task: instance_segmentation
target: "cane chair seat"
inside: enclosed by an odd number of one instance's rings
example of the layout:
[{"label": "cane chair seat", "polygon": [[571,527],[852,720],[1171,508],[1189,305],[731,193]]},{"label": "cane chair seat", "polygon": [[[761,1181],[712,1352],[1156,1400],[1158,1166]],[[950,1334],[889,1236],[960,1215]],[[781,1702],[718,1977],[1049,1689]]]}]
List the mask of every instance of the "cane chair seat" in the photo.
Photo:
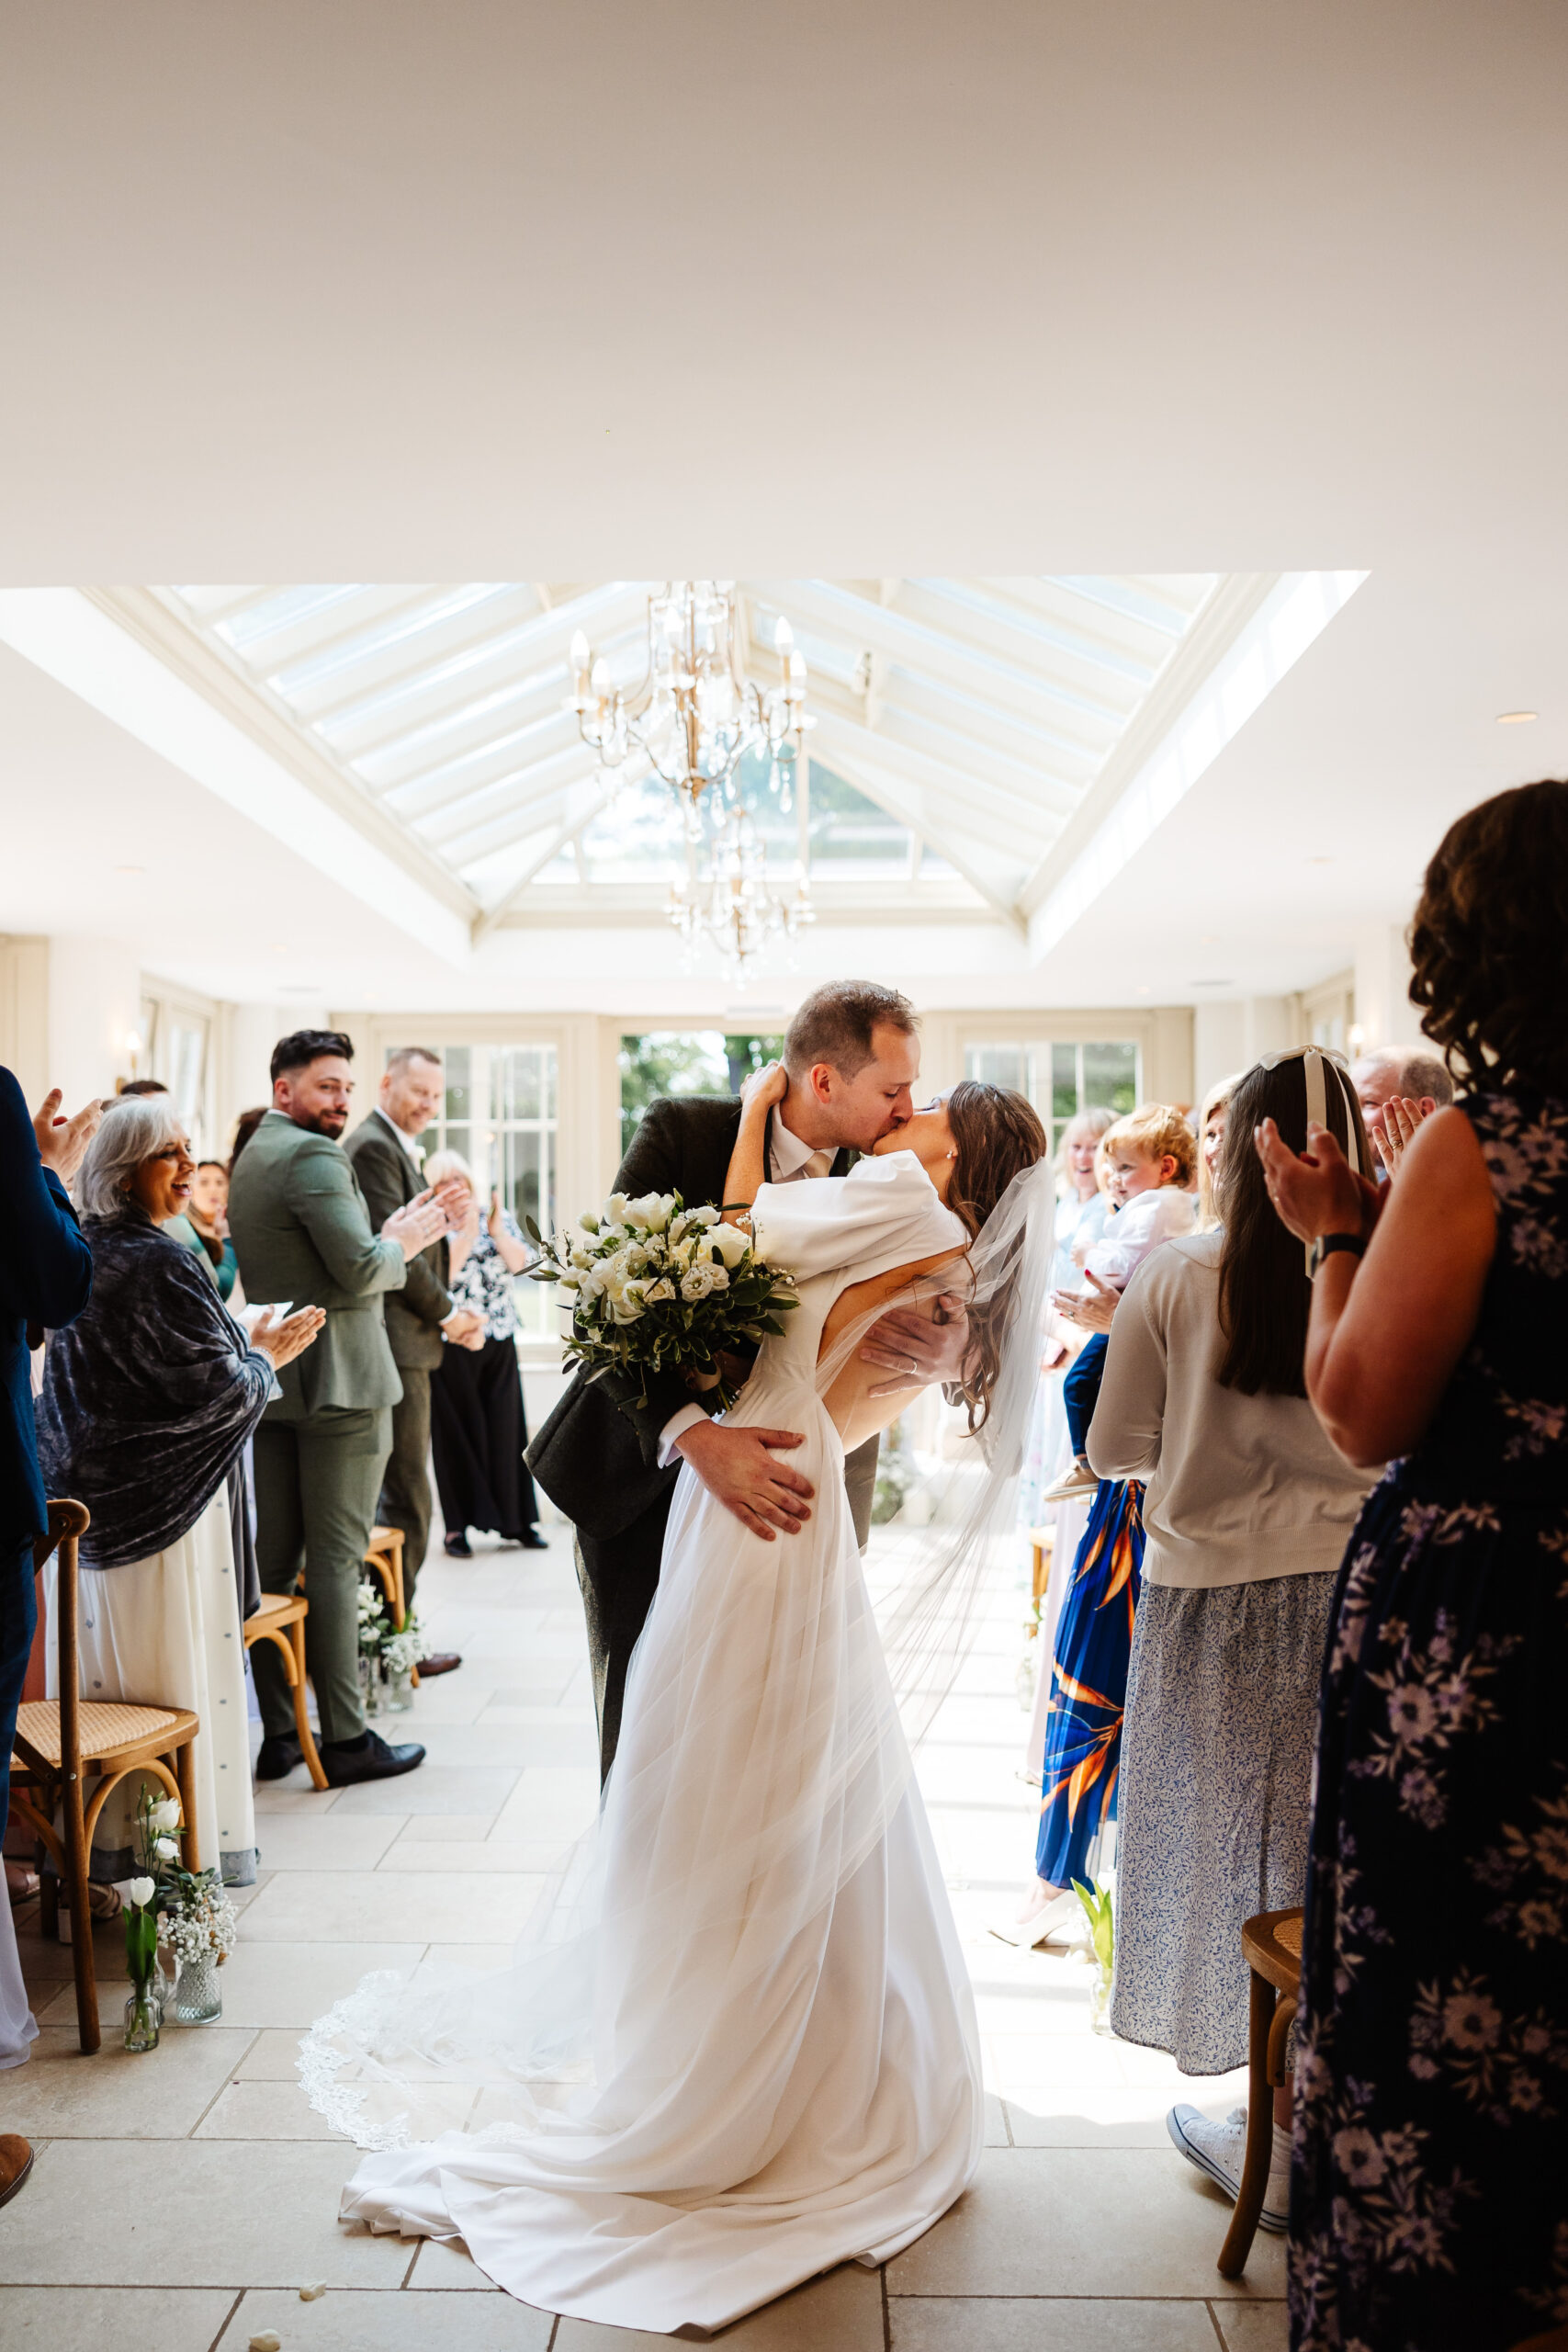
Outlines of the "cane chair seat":
[{"label": "cane chair seat", "polygon": [[[199,1729],[199,1718],[190,1711],[130,1703],[83,1702],[78,1710],[81,1761],[87,1767],[116,1768],[138,1758],[143,1752],[156,1758],[194,1736]],[[58,1769],[63,1756],[58,1701],[24,1702],[18,1710],[14,1770],[25,1770],[34,1758]]]},{"label": "cane chair seat", "polygon": [[1300,1907],[1278,1912],[1260,1914],[1246,1922],[1241,1929],[1243,1951],[1249,1966],[1267,1978],[1279,1991],[1294,1994],[1299,1984],[1303,1936],[1303,1916]]},{"label": "cane chair seat", "polygon": [[[8,1764],[13,1815],[28,1824],[59,1873],[45,1876],[40,1890],[40,1924],[46,1936],[55,1933],[61,1891],[67,1892],[73,1919],[72,1961],[81,2049],[88,2054],[99,2049],[102,2038],[93,1936],[83,1928],[90,1917],[89,1856],[95,1829],[107,1798],[125,1780],[137,1776],[153,1781],[180,1806],[185,1867],[200,1871],[192,1750],[201,1727],[198,1715],[187,1709],[164,1704],[85,1701],[80,1695],[78,1542],[90,1524],[90,1514],[80,1501],[57,1498],[47,1502],[48,1528],[33,1543],[35,1578],[55,1554],[59,1569],[51,1611],[56,1657],[58,1699],[22,1702]],[[83,1785],[89,1777],[96,1783],[89,1800]]]}]

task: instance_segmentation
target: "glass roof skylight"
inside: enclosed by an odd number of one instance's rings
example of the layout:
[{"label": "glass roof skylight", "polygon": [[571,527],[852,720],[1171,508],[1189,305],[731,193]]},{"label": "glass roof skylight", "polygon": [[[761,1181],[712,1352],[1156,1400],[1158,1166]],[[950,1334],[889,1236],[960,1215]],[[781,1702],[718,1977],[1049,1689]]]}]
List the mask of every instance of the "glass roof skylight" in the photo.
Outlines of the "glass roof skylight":
[{"label": "glass roof skylight", "polygon": [[[782,877],[806,862],[837,905],[902,884],[913,902],[972,907],[977,917],[1005,917],[1156,687],[1221,582],[1208,575],[739,582],[749,673],[768,685],[775,679],[774,623],[786,616],[809,668],[810,759],[805,791],[786,811],[752,778],[741,786]],[[594,900],[653,905],[686,860],[680,818],[669,792],[629,773],[619,794],[566,711],[571,637],[581,628],[624,688],[637,684],[645,665],[648,582],[177,587],[154,592],[272,713],[472,894],[477,908],[525,922],[531,895],[577,888]]]}]

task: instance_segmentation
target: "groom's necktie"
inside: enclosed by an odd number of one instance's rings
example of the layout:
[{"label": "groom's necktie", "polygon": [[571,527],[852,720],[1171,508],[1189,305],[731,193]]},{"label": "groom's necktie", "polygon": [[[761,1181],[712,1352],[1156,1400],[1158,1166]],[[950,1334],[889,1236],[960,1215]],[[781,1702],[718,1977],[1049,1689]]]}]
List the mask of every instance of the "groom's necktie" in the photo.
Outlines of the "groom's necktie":
[{"label": "groom's necktie", "polygon": [[809,1179],[826,1178],[829,1173],[834,1155],[827,1150],[818,1149],[811,1153],[801,1172],[804,1177]]}]

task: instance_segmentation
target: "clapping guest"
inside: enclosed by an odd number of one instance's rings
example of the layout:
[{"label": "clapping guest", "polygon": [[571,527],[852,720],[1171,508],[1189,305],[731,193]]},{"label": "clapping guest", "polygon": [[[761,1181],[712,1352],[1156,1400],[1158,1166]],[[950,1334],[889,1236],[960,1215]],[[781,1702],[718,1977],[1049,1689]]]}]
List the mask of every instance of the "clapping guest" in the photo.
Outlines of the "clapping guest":
[{"label": "clapping guest", "polygon": [[227,1224],[228,1170],[224,1161],[207,1159],[197,1162],[186,1212],[187,1219],[212,1267],[220,1298],[227,1302],[234,1291],[238,1272],[237,1258]]},{"label": "clapping guest", "polygon": [[[406,1263],[445,1230],[446,1212],[422,1191],[374,1229],[352,1165],[339,1145],[352,1095],[352,1043],[339,1032],[303,1031],[280,1039],[272,1057],[274,1102],[232,1171],[229,1216],[250,1301],[311,1301],[327,1312],[321,1344],[300,1365],[291,1365],[254,1436],[259,1552],[267,1589],[287,1592],[304,1568],[310,1612],[306,1627],[307,1663],[321,1715],[322,1769],[334,1788],[413,1770],[425,1754],[416,1742],[389,1746],[367,1726],[358,1675],[358,1590],[390,1442],[390,1410],[402,1390],[383,1323],[382,1294],[403,1286]],[[255,1766],[259,1779],[281,1779],[300,1763],[290,1696],[275,1645],[262,1643],[254,1653],[254,1672],[265,1733]]]},{"label": "clapping guest", "polygon": [[[10,1070],[0,1069],[0,1758],[7,1764],[36,1625],[34,1540],[46,1528],[46,1496],[39,1466],[30,1374],[29,1326],[62,1329],[85,1309],[92,1285],[92,1259],[65,1191],[87,1148],[102,1113],[96,1100],[69,1122],[60,1115],[61,1091],[51,1091],[35,1117],[28,1114],[20,1087]],[[23,1984],[8,1900],[0,1904],[0,2069],[21,2064],[37,2032]],[[19,2134],[0,2134],[0,2204],[19,2190],[32,2166],[32,2149]],[[4,1832],[8,1806],[8,1773],[0,1770],[0,1837]]]},{"label": "clapping guest", "polygon": [[[386,1336],[402,1385],[391,1413],[391,1444],[378,1507],[378,1521],[403,1531],[403,1599],[411,1608],[429,1544],[432,1510],[428,1464],[431,1444],[431,1379],[449,1345],[481,1345],[479,1317],[450,1295],[446,1279],[446,1241],[444,1231],[408,1263],[404,1286],[385,1302]],[[438,1057],[416,1046],[392,1052],[378,1084],[377,1104],[344,1144],[374,1223],[378,1225],[428,1190],[420,1137],[439,1114],[445,1081]],[[462,1662],[455,1652],[430,1654],[421,1663],[422,1679],[453,1670]],[[457,1194],[444,1195],[437,1192],[448,1218],[457,1208]]]},{"label": "clapping guest", "polygon": [[1438,1109],[1453,1103],[1455,1089],[1449,1072],[1440,1057],[1425,1046],[1381,1047],[1357,1060],[1350,1072],[1379,1164],[1371,1171],[1382,1182],[1392,1176],[1419,1125]]},{"label": "clapping guest", "polygon": [[[1079,1915],[1072,1883],[1085,1879],[1101,1830],[1114,1818],[1125,1688],[1143,1558],[1142,1491],[1136,1481],[1096,1479],[1085,1457],[1084,1471],[1094,1484],[1089,1520],[1066,1581],[1054,1642],[1034,1882],[1013,1924],[993,1929],[1006,1939],[1039,1945],[1077,1924]],[[1182,1115],[1168,1106],[1148,1105],[1111,1127],[1101,1143],[1111,1196],[1122,1204],[1083,1261],[1095,1288],[1082,1302],[1083,1318],[1094,1317],[1095,1333],[1068,1374],[1066,1408],[1075,1449],[1083,1448],[1103,1365],[1107,1333],[1126,1281],[1163,1240],[1191,1230],[1196,1142]],[[1077,1305],[1069,1294],[1058,1294],[1054,1303],[1071,1317]]]},{"label": "clapping guest", "polygon": [[1198,1211],[1196,1230],[1203,1234],[1216,1229],[1220,1221],[1216,1202],[1216,1171],[1225,1144],[1230,1100],[1243,1074],[1235,1073],[1216,1080],[1203,1096],[1197,1125],[1198,1156],[1197,1181]]},{"label": "clapping guest", "polygon": [[537,1506],[531,1475],[522,1458],[527,1437],[516,1344],[518,1328],[513,1279],[526,1268],[531,1252],[515,1220],[493,1190],[482,1218],[469,1167],[460,1155],[451,1151],[434,1154],[425,1170],[427,1180],[445,1190],[457,1187],[455,1228],[450,1238],[448,1274],[454,1304],[477,1315],[484,1335],[479,1351],[450,1345],[432,1381],[432,1441],[447,1555],[470,1557],[467,1531],[476,1527],[531,1549],[547,1548],[537,1528]]},{"label": "clapping guest", "polygon": [[1258,1144],[1280,1215],[1316,1262],[1305,1363],[1306,1389],[1330,1439],[1353,1462],[1392,1464],[1362,1510],[1341,1567],[1324,1679],[1298,2018],[1297,2120],[1291,2204],[1291,2322],[1297,2346],[1463,2346],[1472,2352],[1560,2340],[1568,2312],[1568,1974],[1562,1962],[1568,1905],[1568,1370],[1562,1341],[1568,1292],[1568,782],[1548,780],[1496,796],[1455,821],[1430,862],[1412,928],[1413,998],[1467,1092],[1424,1121],[1393,1184],[1374,1192],[1321,1134],[1299,1156],[1265,1123]]},{"label": "clapping guest", "polygon": [[1119,1295],[1137,1266],[1164,1239],[1191,1231],[1196,1205],[1190,1189],[1197,1172],[1197,1143],[1182,1114],[1168,1105],[1144,1105],[1108,1128],[1100,1145],[1111,1213],[1097,1238],[1083,1230],[1074,1238],[1070,1254],[1084,1272],[1086,1295],[1106,1299],[1106,1318],[1096,1318],[1063,1386],[1073,1464],[1042,1498],[1048,1501],[1095,1492],[1098,1483],[1088,1461],[1086,1442],[1103,1366],[1109,1314]]},{"label": "clapping guest", "polygon": [[[86,1697],[188,1707],[201,1718],[192,1754],[197,1833],[203,1860],[237,1883],[254,1879],[255,1852],[244,1678],[228,1483],[271,1392],[275,1370],[311,1345],[325,1317],[310,1306],[276,1324],[266,1318],[249,1338],[222,1306],[209,1275],[162,1228],[186,1212],[196,1166],[168,1096],[118,1101],[105,1116],[84,1162],[79,1188],[94,1272],[92,1302],[71,1328],[51,1335],[38,1408],[39,1457],[51,1491],[81,1499],[92,1515],[80,1544],[80,1663]],[[131,1875],[135,1782],[111,1793],[96,1828],[93,1875],[109,1883]],[[57,1654],[49,1652],[50,1693],[56,1696]]]},{"label": "clapping guest", "polygon": [[[1313,1064],[1332,1128],[1367,1162],[1367,1142],[1347,1077],[1314,1048],[1235,1079],[1217,1196],[1224,1229],[1174,1240],[1149,1257],[1117,1307],[1088,1448],[1102,1476],[1145,1481],[1143,1580],[1127,1680],[1118,1815],[1116,1972],[1111,2021],[1120,2037],[1170,2052],[1184,2074],[1217,2075],[1247,2062],[1249,1978],[1239,1939],[1247,1917],[1303,1901],[1318,1684],[1338,1559],[1371,1477],[1337,1453],[1308,1405],[1301,1369],[1311,1292],[1302,1253],[1272,1213],[1251,1136],[1265,1117],[1303,1147]],[[1246,2110],[1221,2123],[1179,2105],[1168,2120],[1177,2147],[1234,2198],[1239,2188]],[[1289,2092],[1280,2094],[1263,2226],[1284,2229],[1290,2160]]]}]

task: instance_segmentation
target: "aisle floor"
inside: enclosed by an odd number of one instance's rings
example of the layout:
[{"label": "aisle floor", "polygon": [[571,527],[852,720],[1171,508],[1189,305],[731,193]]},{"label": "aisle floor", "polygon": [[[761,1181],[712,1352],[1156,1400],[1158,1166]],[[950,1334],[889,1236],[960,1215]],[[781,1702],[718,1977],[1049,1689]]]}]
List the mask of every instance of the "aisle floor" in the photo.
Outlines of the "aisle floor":
[{"label": "aisle floor", "polygon": [[[433,1559],[420,1588],[431,1634],[466,1660],[382,1729],[427,1744],[423,1770],[382,1785],[317,1794],[302,1772],[258,1793],[261,1877],[243,1897],[242,1943],[223,1972],[222,2023],[167,2031],[156,2054],[130,2058],[117,2045],[126,1988],[118,1925],[96,1935],[106,2044],[91,2060],[76,2047],[69,1948],[40,1942],[36,1904],[17,1914],[24,1966],[41,2030],[30,2063],[0,2076],[0,2131],[24,2132],[38,2146],[33,2178],[0,2215],[0,2344],[69,2352],[107,2340],[157,2345],[160,2352],[239,2352],[266,2329],[296,2352],[581,2352],[670,2341],[536,2312],[495,2291],[460,2249],[345,2231],[333,2216],[356,2154],[310,2113],[294,2078],[299,2032],[372,1967],[410,1971],[428,1958],[477,1965],[504,1961],[551,1855],[590,1818],[596,1791],[592,1712],[569,1532],[555,1527],[548,1555],[477,1547],[471,1565]],[[1177,2097],[1221,2115],[1246,2096],[1241,2075],[1191,2084],[1165,2057],[1097,2036],[1088,2022],[1089,1969],[1078,1957],[1018,1953],[987,1933],[986,1920],[1012,1908],[1030,1865],[1037,1800],[1018,1778],[1025,1728],[1016,1692],[1019,1603],[1003,1593],[923,1755],[920,1773],[964,1933],[986,2045],[988,2143],[977,2181],[954,2210],[882,2273],[846,2266],[716,2338],[742,2352],[1281,2352],[1286,2341],[1281,2242],[1260,2235],[1243,2280],[1226,2283],[1214,2268],[1228,2207],[1169,2147],[1162,2118]]]}]

